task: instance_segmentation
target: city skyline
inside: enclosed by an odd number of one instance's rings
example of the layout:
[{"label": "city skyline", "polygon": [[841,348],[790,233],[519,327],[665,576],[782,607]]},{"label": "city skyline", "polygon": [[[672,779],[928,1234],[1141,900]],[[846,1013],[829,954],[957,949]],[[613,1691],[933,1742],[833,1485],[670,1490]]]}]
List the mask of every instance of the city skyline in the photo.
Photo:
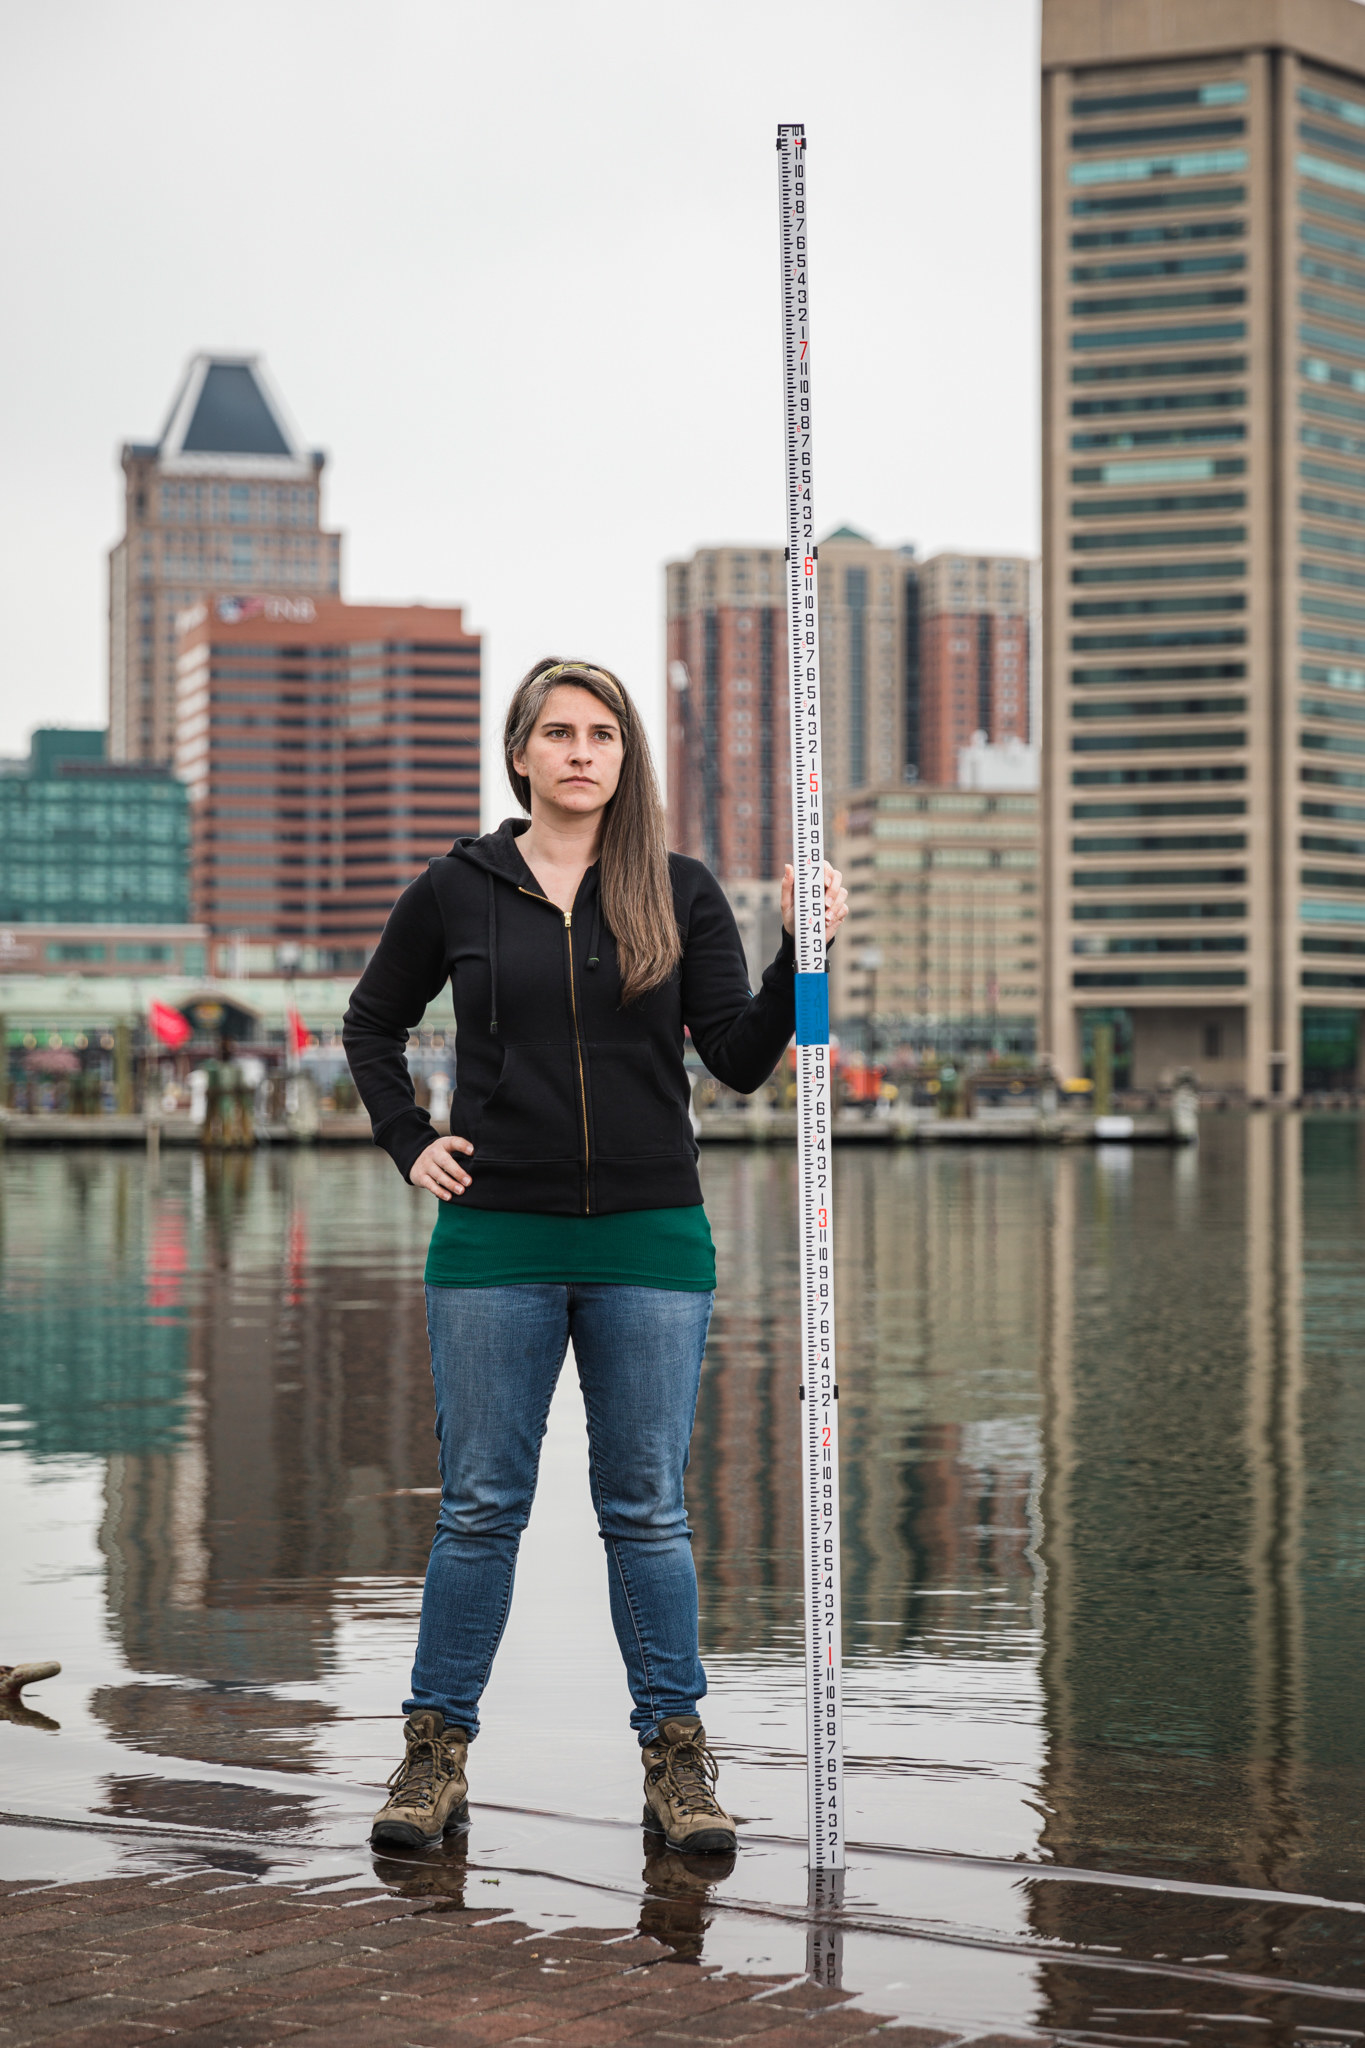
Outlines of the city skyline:
[{"label": "city skyline", "polygon": [[[666,26],[607,3],[587,29],[548,15],[528,45],[508,21],[416,6],[400,35],[341,5],[320,41],[303,20],[246,5],[242,30],[272,52],[248,109],[200,17],[135,0],[116,25],[94,15],[74,42],[37,17],[18,25],[2,96],[13,180],[27,185],[61,139],[53,175],[7,231],[8,276],[29,317],[3,340],[12,486],[0,515],[1,753],[20,751],[37,691],[46,723],[84,725],[104,717],[104,554],[118,534],[119,444],[154,429],[185,360],[199,349],[261,353],[329,462],[327,524],[347,534],[346,596],[460,601],[489,649],[489,736],[517,676],[549,647],[610,661],[640,695],[658,747],[664,690],[657,599],[659,565],[706,535],[779,531],[782,495],[774,125],[797,105],[811,137],[816,246],[817,509],[826,530],[846,521],[918,547],[1035,548],[1034,12],[997,1],[948,20],[933,8],[866,4],[812,27],[810,82],[798,79],[766,9],[701,5],[681,53]],[[683,174],[692,226],[685,387],[667,368],[679,270],[665,222]],[[539,149],[567,92],[581,111],[575,151],[556,163],[556,215],[545,213]],[[550,457],[578,481],[570,533],[535,479]],[[439,113],[450,68],[483,79],[455,134]],[[549,377],[544,309],[579,305],[597,316],[558,324]],[[691,138],[685,172],[656,143],[671,119]],[[151,97],[158,122],[129,132],[118,108]],[[334,136],[363,123],[375,151],[337,152]],[[90,346],[91,312],[117,302],[121,316]],[[941,195],[933,210],[908,203],[925,186]],[[1013,341],[998,351],[1002,293]],[[985,260],[957,277],[969,242]],[[487,754],[485,787],[504,801]]]}]

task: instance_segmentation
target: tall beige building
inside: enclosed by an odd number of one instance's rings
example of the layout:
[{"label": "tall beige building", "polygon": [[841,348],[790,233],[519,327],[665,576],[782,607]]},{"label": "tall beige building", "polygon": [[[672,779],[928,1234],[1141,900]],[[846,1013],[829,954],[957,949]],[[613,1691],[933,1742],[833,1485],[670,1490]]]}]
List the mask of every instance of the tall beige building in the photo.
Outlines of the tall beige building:
[{"label": "tall beige building", "polygon": [[177,617],[205,594],[335,596],[339,593],[341,536],[321,529],[322,453],[306,450],[258,358],[199,355],[190,364],[157,443],[124,445],[125,532],[111,552],[109,604],[109,711],[111,759],[168,763],[174,748]]},{"label": "tall beige building", "polygon": [[887,1049],[904,1044],[958,1058],[1034,1050],[1038,1000],[1038,797],[1032,794],[899,786],[860,793],[835,812],[832,856],[850,891],[850,918],[831,956],[831,1005],[836,1027],[845,1038]]},{"label": "tall beige building", "polygon": [[1087,1021],[1116,1020],[1138,1086],[1186,1064],[1208,1081],[1269,1101],[1356,1079],[1365,988],[1365,9],[1354,0],[1043,0],[1045,1042],[1069,1071],[1082,1060]]}]

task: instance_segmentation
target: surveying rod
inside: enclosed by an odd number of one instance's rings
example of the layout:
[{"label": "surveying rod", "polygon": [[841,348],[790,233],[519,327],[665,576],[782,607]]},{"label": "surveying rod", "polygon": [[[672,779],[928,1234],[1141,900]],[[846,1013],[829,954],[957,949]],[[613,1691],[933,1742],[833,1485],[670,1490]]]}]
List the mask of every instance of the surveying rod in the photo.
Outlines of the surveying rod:
[{"label": "surveying rod", "polygon": [[817,570],[813,512],[806,150],[803,124],[780,124],[777,141],[780,168],[787,507],[787,567],[793,844],[798,1132],[798,1209],[802,1356],[801,1415],[806,1645],[807,1774],[809,1866],[813,1872],[843,1870],[844,1827],[837,1387],[835,1369],[830,1047],[824,900],[826,829],[821,764]]}]

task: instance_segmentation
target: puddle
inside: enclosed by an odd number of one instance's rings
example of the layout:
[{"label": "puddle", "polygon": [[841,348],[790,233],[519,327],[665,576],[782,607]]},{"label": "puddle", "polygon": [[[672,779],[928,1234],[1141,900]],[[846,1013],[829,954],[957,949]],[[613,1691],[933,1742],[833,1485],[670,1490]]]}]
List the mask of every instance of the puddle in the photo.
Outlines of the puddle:
[{"label": "puddle", "polygon": [[872,2006],[977,2031],[1030,2026],[1077,2041],[1365,2040],[1365,1722],[1365,1421],[1362,1124],[1338,1119],[1208,1118],[1199,1153],[844,1153],[838,1162],[850,1862],[840,1901],[812,1912],[806,1863],[791,1156],[709,1152],[703,1168],[722,1274],[689,1477],[713,1731],[745,1845],[731,1870],[668,1854],[639,1831],[639,1774],[587,1488],[585,1438],[570,1367],[555,1402],[513,1610],[471,1759],[473,1827],[437,1853],[374,1860],[365,1827],[392,1764],[434,1507],[435,1460],[420,1278],[429,1212],[366,1150],[211,1160],[81,1150],[0,1158],[4,1291],[0,1343],[0,1661],[57,1656],[65,1667],[0,1728],[0,1873],[39,1880],[187,1869],[448,1896],[542,1924],[640,1925],[687,1958],[764,1971],[834,1970]]}]

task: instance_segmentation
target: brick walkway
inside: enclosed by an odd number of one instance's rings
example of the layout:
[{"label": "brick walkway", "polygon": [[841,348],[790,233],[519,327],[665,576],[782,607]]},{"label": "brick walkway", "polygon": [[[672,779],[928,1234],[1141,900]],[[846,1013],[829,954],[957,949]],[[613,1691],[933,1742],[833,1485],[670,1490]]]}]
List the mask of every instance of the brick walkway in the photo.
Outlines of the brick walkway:
[{"label": "brick walkway", "polygon": [[[168,1881],[141,1877],[37,1889],[0,1884],[0,2048],[41,2042],[55,2048],[133,2048],[170,2041],[192,2048],[257,2048],[299,2040],[337,2048],[461,2048],[461,2044],[552,2043],[561,2048],[609,2048],[618,2042],[674,2048],[761,2035],[766,2048],[831,2048],[862,2041],[932,2048],[963,2037],[847,2009],[846,1995],[772,1979],[721,1976],[646,1935],[578,1928],[549,1936],[445,1898],[315,1896],[214,1871]],[[1024,2036],[974,2036],[974,2048],[1025,2048]]]}]

